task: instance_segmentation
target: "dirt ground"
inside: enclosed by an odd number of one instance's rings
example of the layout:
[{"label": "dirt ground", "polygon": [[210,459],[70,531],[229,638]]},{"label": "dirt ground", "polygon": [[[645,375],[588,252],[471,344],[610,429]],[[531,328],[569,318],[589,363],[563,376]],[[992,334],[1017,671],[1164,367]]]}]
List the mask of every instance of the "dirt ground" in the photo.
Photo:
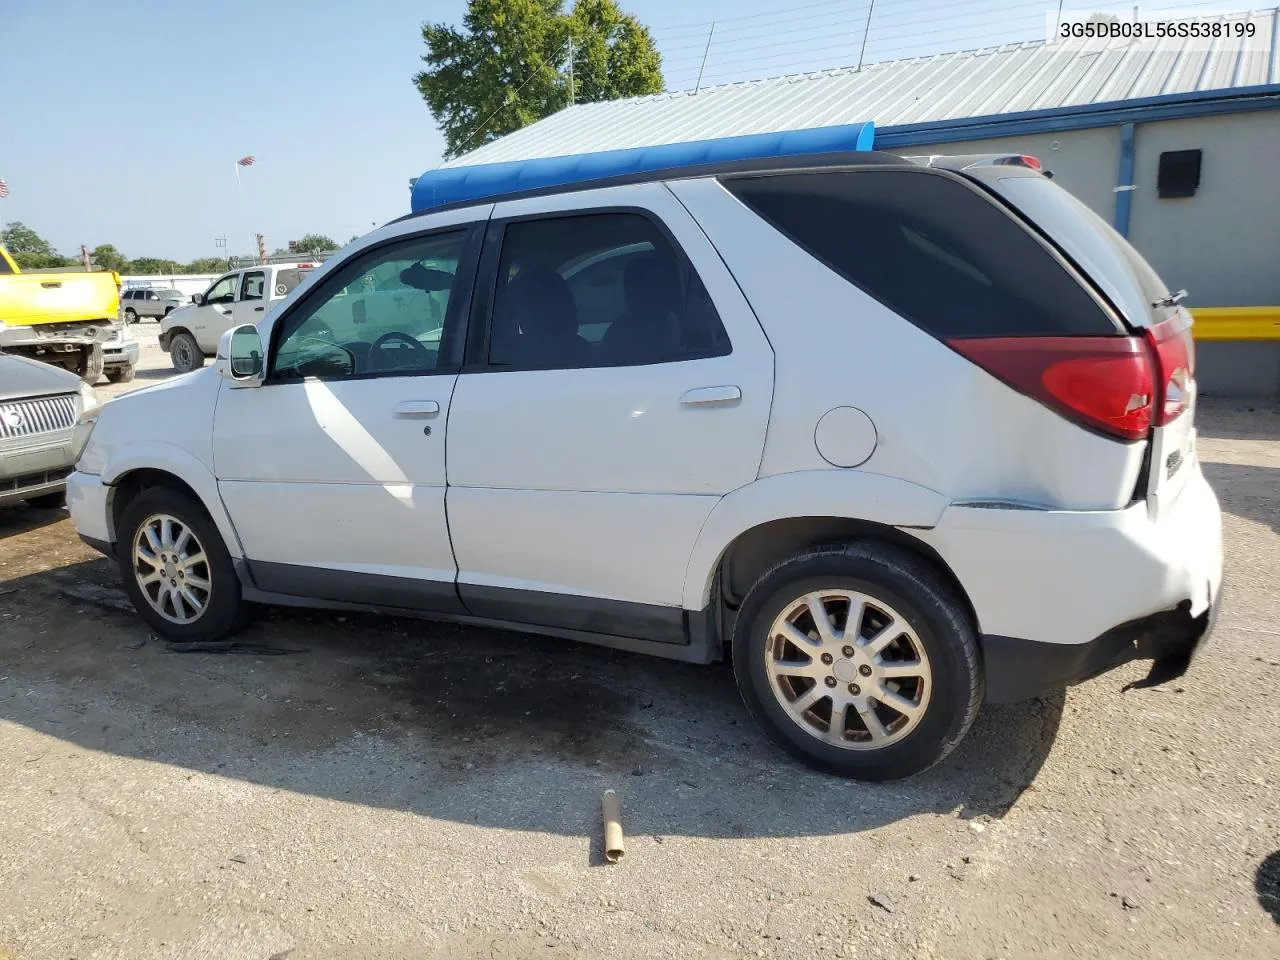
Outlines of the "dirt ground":
[{"label": "dirt ground", "polygon": [[[260,651],[228,655],[172,653],[129,612],[111,566],[79,543],[65,514],[0,508],[0,959],[203,958],[260,960],[729,957],[992,958],[1268,958],[1280,955],[1280,406],[1204,402],[1200,454],[1227,511],[1227,603],[1213,644],[1185,678],[1158,688],[1121,692],[1144,672],[1132,665],[1049,700],[986,709],[966,743],[944,766],[911,781],[874,787],[821,776],[788,761],[749,722],[726,667],[691,667],[552,640],[419,622],[275,610],[248,631]],[[617,866],[602,862],[599,797],[610,786],[622,796],[628,852]]]}]

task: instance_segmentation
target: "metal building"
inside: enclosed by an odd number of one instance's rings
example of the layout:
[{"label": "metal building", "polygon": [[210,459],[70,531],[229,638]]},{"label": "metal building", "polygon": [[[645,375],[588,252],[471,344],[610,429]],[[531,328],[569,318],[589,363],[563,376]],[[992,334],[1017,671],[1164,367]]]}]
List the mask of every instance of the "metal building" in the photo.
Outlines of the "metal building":
[{"label": "metal building", "polygon": [[1197,320],[1201,388],[1207,394],[1280,395],[1280,15],[1268,9],[1243,15],[1263,41],[1216,40],[1208,51],[1182,39],[1103,49],[1095,45],[1026,43],[884,63],[571,107],[453,160],[446,167],[555,156],[874,120],[876,148],[905,154],[1009,151],[1034,154],[1068,188],[1130,238],[1174,289],[1186,288]]}]

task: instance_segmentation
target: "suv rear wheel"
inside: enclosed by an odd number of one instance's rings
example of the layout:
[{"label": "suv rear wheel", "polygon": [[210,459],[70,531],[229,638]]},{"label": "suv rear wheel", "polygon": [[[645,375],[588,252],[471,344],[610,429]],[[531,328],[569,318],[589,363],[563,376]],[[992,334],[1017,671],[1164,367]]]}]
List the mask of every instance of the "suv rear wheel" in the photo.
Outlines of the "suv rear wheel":
[{"label": "suv rear wheel", "polygon": [[185,494],[168,488],[151,488],[144,491],[126,506],[120,521],[117,552],[125,588],[142,619],[160,636],[177,642],[216,641],[233,633],[245,623],[249,608],[242,598],[240,584],[230,557],[216,527],[202,506]]},{"label": "suv rear wheel", "polygon": [[129,324],[133,324],[138,322],[138,316],[136,312],[133,308],[127,308],[124,312],[125,321]]},{"label": "suv rear wheel", "polygon": [[754,584],[743,603],[733,639],[733,662],[738,685],[750,713],[782,747],[807,764],[838,775],[876,781],[897,779],[921,772],[944,758],[958,745],[974,721],[983,693],[977,638],[963,606],[948,583],[924,561],[900,548],[869,542],[814,549],[776,565]]}]

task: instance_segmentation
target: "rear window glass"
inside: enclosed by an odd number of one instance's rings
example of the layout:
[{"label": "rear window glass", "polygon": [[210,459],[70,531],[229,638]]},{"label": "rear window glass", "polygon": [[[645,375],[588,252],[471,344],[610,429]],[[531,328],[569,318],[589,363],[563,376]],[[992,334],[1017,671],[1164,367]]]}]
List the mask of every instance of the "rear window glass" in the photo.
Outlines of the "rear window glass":
[{"label": "rear window glass", "polygon": [[940,338],[1042,335],[1104,335],[1118,333],[1116,324],[1078,281],[1028,231],[994,203],[959,181],[925,171],[903,170],[852,171],[730,179],[724,185],[774,227],[840,275],[912,323]]},{"label": "rear window glass", "polygon": [[1037,224],[1098,286],[1133,325],[1143,327],[1167,318],[1171,308],[1155,308],[1152,304],[1167,297],[1171,292],[1155,271],[1130,243],[1092,210],[1070,193],[1044,177],[1003,177],[998,184],[998,191],[1025,216]]},{"label": "rear window glass", "polygon": [[310,271],[310,268],[300,269],[283,269],[277,272],[273,294],[276,297],[284,297],[300,285]]}]

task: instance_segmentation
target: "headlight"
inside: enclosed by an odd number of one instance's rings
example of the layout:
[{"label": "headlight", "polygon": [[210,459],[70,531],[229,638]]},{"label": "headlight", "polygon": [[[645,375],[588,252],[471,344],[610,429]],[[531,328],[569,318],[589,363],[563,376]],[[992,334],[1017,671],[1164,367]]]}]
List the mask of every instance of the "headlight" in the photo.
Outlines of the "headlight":
[{"label": "headlight", "polygon": [[82,407],[82,411],[78,417],[73,432],[72,446],[73,460],[78,461],[87,445],[102,408],[100,401],[92,387],[86,383],[81,383],[79,390]]}]

